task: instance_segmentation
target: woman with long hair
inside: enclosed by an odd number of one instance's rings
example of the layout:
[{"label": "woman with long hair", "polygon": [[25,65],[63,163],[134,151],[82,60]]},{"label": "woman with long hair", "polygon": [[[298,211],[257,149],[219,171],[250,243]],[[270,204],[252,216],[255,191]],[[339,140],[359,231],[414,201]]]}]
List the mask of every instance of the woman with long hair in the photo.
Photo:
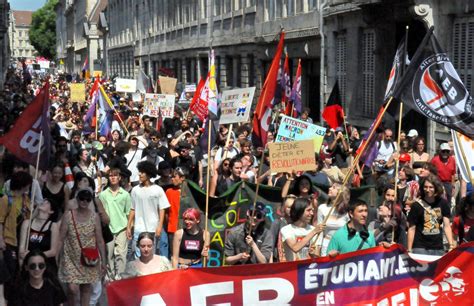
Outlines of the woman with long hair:
[{"label": "woman with long hair", "polygon": [[[344,226],[350,219],[347,210],[350,199],[350,189],[338,183],[334,183],[329,189],[328,194],[328,203],[319,205],[317,213],[317,223],[322,224],[328,215],[331,209],[333,209],[326,222],[324,231],[319,237],[317,245],[318,247],[317,252],[322,256],[327,256],[327,246],[328,246],[333,234],[340,228]],[[337,195],[341,193],[339,197]]]},{"label": "woman with long hair", "polygon": [[39,250],[34,249],[27,254],[21,267],[20,276],[16,285],[13,297],[9,298],[8,305],[23,306],[46,305],[56,306],[57,305],[62,305],[66,301],[66,297],[54,273],[51,273],[47,258],[45,254]]},{"label": "woman with long hair", "polygon": [[169,261],[165,256],[155,255],[155,233],[151,232],[143,232],[139,234],[137,241],[137,246],[140,250],[140,257],[132,261],[127,262],[126,268],[124,273],[122,274],[122,278],[129,278],[146,275],[158,273],[171,270],[172,269],[171,265]]},{"label": "woman with long hair", "polygon": [[443,193],[443,185],[437,177],[431,175],[421,180],[420,197],[412,205],[408,217],[409,228],[408,229],[408,241],[407,245],[408,251],[413,253],[440,256],[444,255],[443,234],[443,230],[449,244],[449,250],[453,249],[455,246],[452,234],[450,222],[450,206],[446,200],[442,197]]},{"label": "woman with long hair", "polygon": [[184,269],[189,268],[202,267],[202,259],[208,256],[208,253],[210,241],[210,237],[209,232],[203,230],[200,226],[201,213],[195,208],[186,209],[182,215],[184,224],[184,228],[178,230],[175,234],[173,239],[172,258],[172,263],[173,269],[181,268]]},{"label": "woman with long hair", "polygon": [[471,241],[474,241],[474,193],[472,192],[465,197],[461,200],[458,211],[458,215],[454,218],[452,226],[453,234],[458,244],[460,244]]},{"label": "woman with long hair", "polygon": [[316,235],[320,233],[324,230],[325,226],[319,223],[316,227],[311,225],[314,213],[314,209],[310,199],[306,198],[297,198],[291,207],[290,212],[290,217],[291,223],[283,227],[280,231],[282,244],[283,244],[284,255],[279,261],[290,261],[301,260],[316,256],[315,251]]},{"label": "woman with long hair", "polygon": [[409,155],[411,155],[410,165],[414,170],[417,175],[419,175],[421,170],[425,164],[429,162],[431,158],[430,153],[429,155],[426,151],[426,143],[424,138],[420,136],[414,140],[413,147],[413,152]]}]

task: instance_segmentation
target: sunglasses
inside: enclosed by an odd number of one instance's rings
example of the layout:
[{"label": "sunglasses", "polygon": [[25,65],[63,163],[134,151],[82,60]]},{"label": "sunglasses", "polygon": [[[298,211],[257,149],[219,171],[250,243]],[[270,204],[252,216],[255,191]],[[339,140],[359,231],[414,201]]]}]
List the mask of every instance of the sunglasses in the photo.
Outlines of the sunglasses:
[{"label": "sunglasses", "polygon": [[228,167],[229,165],[229,163],[223,163],[223,167],[224,166]]},{"label": "sunglasses", "polygon": [[84,197],[78,197],[78,200],[81,201],[91,202],[92,201],[92,197],[87,197],[88,196]]},{"label": "sunglasses", "polygon": [[[264,214],[260,212],[257,212],[255,213],[253,218],[256,220],[263,220],[265,216]],[[252,218],[252,211],[249,211],[249,216],[247,217]]]},{"label": "sunglasses", "polygon": [[440,152],[445,153],[450,153],[450,150],[443,150]]},{"label": "sunglasses", "polygon": [[29,270],[41,270],[45,269],[46,265],[45,263],[32,263],[28,265]]}]

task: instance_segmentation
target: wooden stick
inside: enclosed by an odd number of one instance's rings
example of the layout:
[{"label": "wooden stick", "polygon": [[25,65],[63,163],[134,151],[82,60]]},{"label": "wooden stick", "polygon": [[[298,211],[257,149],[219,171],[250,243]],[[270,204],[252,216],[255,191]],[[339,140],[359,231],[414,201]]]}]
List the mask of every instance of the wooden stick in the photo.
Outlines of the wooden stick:
[{"label": "wooden stick", "polygon": [[[345,177],[343,181],[342,186],[346,185],[354,171],[355,166],[359,161],[362,155],[366,149],[368,144],[371,140],[375,133],[376,129],[375,128],[371,130],[366,142],[364,142],[359,153],[355,158]],[[380,117],[376,122],[375,127],[379,125],[386,111],[390,105],[394,97],[390,97],[385,106]],[[323,220],[322,224],[326,224],[329,218],[332,214],[335,208],[335,205],[332,205],[329,212]],[[338,192],[334,203],[337,203],[342,193],[342,187]],[[315,244],[319,238],[319,237],[322,232],[319,232],[315,240]]]},{"label": "wooden stick", "polygon": [[[397,194],[398,188],[399,167],[400,149],[400,138],[402,123],[403,108],[403,104],[404,103],[400,102],[399,114],[398,135],[397,144],[397,148],[399,156],[396,160],[395,163],[395,182],[394,186],[395,198],[394,204],[393,202],[391,210],[392,214],[392,218],[394,218],[395,210],[395,205],[397,204],[398,200]],[[391,243],[394,243],[395,230],[395,226],[393,226],[392,231]]]},{"label": "wooden stick", "polygon": [[[262,170],[264,161],[265,151],[265,147],[262,152],[262,154],[259,166],[258,173],[256,177],[256,189],[253,203],[251,219],[253,221],[255,214],[257,199],[259,191],[260,183],[259,177],[262,175]],[[252,229],[252,222],[250,222],[249,228],[249,232],[251,235]]]},{"label": "wooden stick", "polygon": [[[25,244],[25,251],[27,251],[29,246],[29,236],[30,234],[33,215],[34,211],[38,208],[35,205],[35,203],[36,189],[32,187],[32,194],[30,202],[30,214]],[[43,130],[40,131],[40,136],[38,153],[36,162],[35,175],[34,180],[37,180],[39,171],[38,171],[41,153],[41,151],[43,143]],[[33,182],[32,185],[33,187]]]},{"label": "wooden stick", "polygon": [[[205,233],[209,232],[208,231],[208,223],[209,203],[209,199],[210,181],[210,177],[211,157],[211,139],[212,121],[211,119],[207,119],[209,120],[208,133],[208,165],[207,169],[206,186],[206,197],[205,218]],[[205,257],[203,261],[203,267],[206,267],[207,263],[207,258]]]},{"label": "wooden stick", "polygon": [[221,162],[227,158],[228,152],[228,147],[230,140],[231,135],[233,127],[233,123],[231,123],[229,127],[227,136],[224,148],[223,147],[224,153],[223,157],[221,161]]}]

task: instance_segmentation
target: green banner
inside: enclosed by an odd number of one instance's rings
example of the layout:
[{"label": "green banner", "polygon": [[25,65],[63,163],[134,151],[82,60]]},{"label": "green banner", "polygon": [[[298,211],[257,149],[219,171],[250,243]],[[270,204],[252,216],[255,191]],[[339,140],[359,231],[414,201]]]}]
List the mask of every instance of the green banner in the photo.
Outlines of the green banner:
[{"label": "green banner", "polygon": [[[246,213],[248,209],[252,207],[255,196],[256,185],[244,182],[238,182],[230,188],[220,197],[209,197],[208,230],[210,233],[211,241],[208,262],[208,267],[218,267],[223,265],[224,253],[224,247],[226,235],[229,229],[246,221]],[[193,182],[189,180],[182,186],[179,218],[187,208],[197,208],[202,211],[201,223],[201,227],[205,229],[206,194],[200,187]],[[271,187],[264,185],[260,185],[257,201],[264,203],[268,211],[265,222],[267,228],[270,228],[273,221],[281,216],[280,209],[282,200],[281,195],[281,188]],[[368,203],[375,203],[375,200],[371,200],[370,191],[375,189],[371,186],[355,189],[351,189],[351,198],[359,198],[363,199]],[[315,186],[313,187],[319,192],[318,203],[327,203],[327,193]],[[182,219],[178,227],[182,228]]]}]

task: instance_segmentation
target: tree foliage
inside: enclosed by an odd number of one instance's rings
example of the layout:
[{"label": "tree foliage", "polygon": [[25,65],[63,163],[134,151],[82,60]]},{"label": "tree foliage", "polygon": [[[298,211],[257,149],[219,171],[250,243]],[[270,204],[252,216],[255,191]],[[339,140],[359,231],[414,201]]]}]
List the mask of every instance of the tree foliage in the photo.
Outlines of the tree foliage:
[{"label": "tree foliage", "polygon": [[55,7],[59,0],[48,0],[43,7],[33,13],[32,18],[32,22],[29,33],[30,44],[36,49],[39,55],[45,57],[46,59],[53,60],[56,58],[56,18]]}]

